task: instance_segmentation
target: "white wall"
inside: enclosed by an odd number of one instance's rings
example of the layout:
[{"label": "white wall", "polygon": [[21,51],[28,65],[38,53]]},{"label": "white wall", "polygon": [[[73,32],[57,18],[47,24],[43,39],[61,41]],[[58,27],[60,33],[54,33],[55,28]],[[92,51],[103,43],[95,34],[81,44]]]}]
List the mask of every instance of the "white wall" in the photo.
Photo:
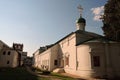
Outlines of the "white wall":
[{"label": "white wall", "polygon": [[120,76],[120,43],[112,43],[108,45],[110,46],[110,50],[109,53],[110,51],[110,55],[111,61],[110,59],[111,65],[110,67],[113,69],[112,72],[114,76]]},{"label": "white wall", "polygon": [[[57,45],[54,45],[51,49],[50,62],[50,69],[51,71],[58,67],[58,63],[59,65],[58,60],[59,48],[59,44],[55,44]],[[55,60],[57,60],[57,65],[55,65]]]},{"label": "white wall", "polygon": [[[18,53],[14,50],[3,50],[0,55],[0,67],[17,67],[19,62],[18,61]],[[10,52],[10,55],[8,55],[8,52]],[[2,53],[5,51],[5,54]]]},{"label": "white wall", "polygon": [[[77,35],[73,34],[71,35],[59,43],[60,45],[61,53],[59,53],[63,56],[64,64],[64,68],[65,72],[69,73],[73,73],[76,69],[76,37],[75,36]],[[65,61],[65,57],[68,57],[69,55],[69,65],[66,65]]]},{"label": "white wall", "polygon": [[[120,44],[118,43],[109,43],[101,42],[97,41],[99,42],[90,42],[82,44],[78,46],[77,47],[77,55],[78,67],[76,73],[75,71],[76,75],[78,75],[84,77],[105,77],[107,75],[108,77],[112,77],[118,75],[116,76],[120,76],[119,73],[120,75],[120,63],[119,65],[120,57]],[[95,67],[93,64],[93,56],[99,56],[100,58],[100,65],[99,67]]]},{"label": "white wall", "polygon": [[74,74],[84,77],[88,76],[86,77],[91,76],[91,70],[92,72],[91,65],[91,56],[90,51],[91,53],[90,48],[90,46],[86,44],[81,44],[83,45],[79,45],[77,48],[77,64],[78,68],[77,66],[77,72]]},{"label": "white wall", "polygon": [[[105,63],[106,65],[105,61],[106,63],[105,56],[106,56],[105,53],[106,55],[105,50],[105,43],[99,42],[87,42],[89,43],[85,43],[78,46],[77,50],[77,54],[78,58],[77,56],[78,62],[78,69],[77,74],[78,72],[80,76],[87,77],[98,77],[105,76],[106,75],[105,68],[106,66]],[[99,56],[100,58],[100,66],[99,67],[95,67],[93,63],[93,56]]]},{"label": "white wall", "polygon": [[39,67],[39,58],[40,60],[39,55],[39,49],[34,53],[33,58],[33,66],[35,67]]},{"label": "white wall", "polygon": [[44,66],[39,68],[45,69],[51,71],[50,62],[51,49],[49,49],[45,51],[39,55],[40,57],[40,61],[39,65],[42,66]]}]

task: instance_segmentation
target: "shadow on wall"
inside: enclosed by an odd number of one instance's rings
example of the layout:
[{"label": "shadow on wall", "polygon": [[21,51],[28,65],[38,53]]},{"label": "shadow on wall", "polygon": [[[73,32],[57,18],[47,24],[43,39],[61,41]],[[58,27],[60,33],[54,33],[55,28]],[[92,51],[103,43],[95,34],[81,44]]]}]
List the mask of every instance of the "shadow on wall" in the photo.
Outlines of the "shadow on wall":
[{"label": "shadow on wall", "polygon": [[63,68],[64,68],[64,56],[63,52],[61,48],[63,47],[59,45],[58,56],[58,67]]}]

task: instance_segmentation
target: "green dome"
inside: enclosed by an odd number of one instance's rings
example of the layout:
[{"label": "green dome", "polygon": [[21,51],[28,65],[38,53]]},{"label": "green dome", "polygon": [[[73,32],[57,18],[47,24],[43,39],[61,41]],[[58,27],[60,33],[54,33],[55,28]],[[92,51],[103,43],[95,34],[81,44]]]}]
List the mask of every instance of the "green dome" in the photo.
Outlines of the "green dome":
[{"label": "green dome", "polygon": [[77,23],[86,23],[86,20],[84,18],[80,17],[77,21]]}]

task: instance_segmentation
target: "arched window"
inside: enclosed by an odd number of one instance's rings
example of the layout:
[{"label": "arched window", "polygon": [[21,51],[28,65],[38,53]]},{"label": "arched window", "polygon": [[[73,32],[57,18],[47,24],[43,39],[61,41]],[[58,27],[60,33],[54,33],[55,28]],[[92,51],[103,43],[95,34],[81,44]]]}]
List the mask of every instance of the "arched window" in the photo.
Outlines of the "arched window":
[{"label": "arched window", "polygon": [[66,65],[70,66],[69,65],[69,56],[65,58],[65,61]]},{"label": "arched window", "polygon": [[7,61],[7,64],[11,63],[9,62],[11,61]]},{"label": "arched window", "polygon": [[54,65],[58,65],[58,60],[54,60]]},{"label": "arched window", "polygon": [[4,55],[7,53],[4,51],[3,54]]},{"label": "arched window", "polygon": [[9,50],[8,54],[9,56],[11,52]]},{"label": "arched window", "polygon": [[69,53],[65,53],[65,65],[69,66],[69,57],[70,57]]}]

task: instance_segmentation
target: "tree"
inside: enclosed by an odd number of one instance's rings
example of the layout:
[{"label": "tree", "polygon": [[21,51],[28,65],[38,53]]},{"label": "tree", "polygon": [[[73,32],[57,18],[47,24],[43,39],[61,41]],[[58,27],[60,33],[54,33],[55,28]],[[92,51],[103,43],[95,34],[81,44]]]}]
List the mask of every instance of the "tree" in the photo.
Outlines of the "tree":
[{"label": "tree", "polygon": [[105,8],[103,18],[103,27],[102,28],[104,32],[105,36],[106,37],[113,40],[120,41],[120,0],[108,0],[108,1],[105,5],[104,10]]}]

